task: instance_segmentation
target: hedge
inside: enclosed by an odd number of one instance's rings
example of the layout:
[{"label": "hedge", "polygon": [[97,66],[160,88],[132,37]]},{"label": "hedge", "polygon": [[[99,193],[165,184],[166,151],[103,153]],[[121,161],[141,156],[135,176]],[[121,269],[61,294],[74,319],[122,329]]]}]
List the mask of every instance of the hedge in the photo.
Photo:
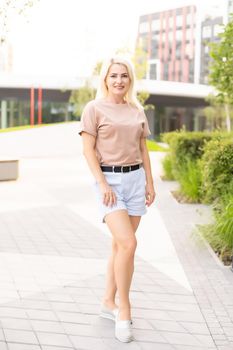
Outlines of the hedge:
[{"label": "hedge", "polygon": [[233,139],[225,140],[213,140],[207,144],[204,148],[204,153],[200,163],[201,164],[202,180],[202,188],[204,195],[204,202],[212,202],[216,199],[220,197],[231,188],[230,183],[233,182]]}]

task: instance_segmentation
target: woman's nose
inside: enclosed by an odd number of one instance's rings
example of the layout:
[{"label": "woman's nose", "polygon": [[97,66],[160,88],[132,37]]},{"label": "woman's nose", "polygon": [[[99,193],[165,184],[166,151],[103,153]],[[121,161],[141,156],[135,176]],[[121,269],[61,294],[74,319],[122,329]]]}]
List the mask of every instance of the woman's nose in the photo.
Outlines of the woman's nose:
[{"label": "woman's nose", "polygon": [[120,75],[118,76],[117,77],[116,81],[119,82],[121,82],[122,79]]}]

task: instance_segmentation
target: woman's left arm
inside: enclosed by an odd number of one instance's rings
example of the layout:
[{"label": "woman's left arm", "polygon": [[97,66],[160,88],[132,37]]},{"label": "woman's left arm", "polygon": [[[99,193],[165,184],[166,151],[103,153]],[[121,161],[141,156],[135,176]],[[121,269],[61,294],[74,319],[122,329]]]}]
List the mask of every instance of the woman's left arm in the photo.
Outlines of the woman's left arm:
[{"label": "woman's left arm", "polygon": [[152,174],[151,167],[151,165],[149,155],[146,143],[146,138],[142,137],[140,141],[140,146],[142,159],[143,165],[145,171],[146,179],[146,205],[149,206],[152,204],[155,198],[155,193]]}]

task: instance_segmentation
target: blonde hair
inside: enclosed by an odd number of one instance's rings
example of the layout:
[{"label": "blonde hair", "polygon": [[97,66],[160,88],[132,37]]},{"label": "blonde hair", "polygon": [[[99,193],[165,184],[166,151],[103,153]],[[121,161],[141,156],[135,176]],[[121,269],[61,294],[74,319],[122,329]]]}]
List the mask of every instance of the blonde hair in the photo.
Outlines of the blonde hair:
[{"label": "blonde hair", "polygon": [[102,65],[100,75],[100,80],[98,88],[97,87],[96,99],[101,98],[105,98],[108,94],[108,90],[106,84],[106,78],[108,74],[110,68],[113,64],[117,64],[124,65],[127,69],[129,75],[130,81],[130,86],[128,91],[124,98],[127,103],[132,105],[139,109],[143,109],[142,105],[140,103],[137,98],[135,88],[135,78],[134,69],[132,64],[128,59],[121,57],[117,57],[117,56],[105,61]]}]

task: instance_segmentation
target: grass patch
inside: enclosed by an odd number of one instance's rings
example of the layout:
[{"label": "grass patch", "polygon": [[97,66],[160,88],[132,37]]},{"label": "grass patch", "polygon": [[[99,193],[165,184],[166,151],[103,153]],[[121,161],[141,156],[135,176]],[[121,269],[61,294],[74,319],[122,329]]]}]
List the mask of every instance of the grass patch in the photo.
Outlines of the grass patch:
[{"label": "grass patch", "polygon": [[0,133],[15,131],[19,131],[24,130],[37,128],[47,126],[51,126],[59,124],[69,123],[72,122],[76,122],[74,121],[67,121],[65,122],[48,123],[42,124],[38,124],[31,126],[32,125],[27,125],[12,127],[7,128],[3,129],[0,129]]},{"label": "grass patch", "polygon": [[155,141],[151,140],[146,140],[148,151],[153,151],[166,152],[167,150],[167,148],[165,148],[157,144]]}]

